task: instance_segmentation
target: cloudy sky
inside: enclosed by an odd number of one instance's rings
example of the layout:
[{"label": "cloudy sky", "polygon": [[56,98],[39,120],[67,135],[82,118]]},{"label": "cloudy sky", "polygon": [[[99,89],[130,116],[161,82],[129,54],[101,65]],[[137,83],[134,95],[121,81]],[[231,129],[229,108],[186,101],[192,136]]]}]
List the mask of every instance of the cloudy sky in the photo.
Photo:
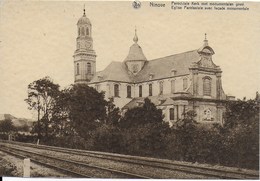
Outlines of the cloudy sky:
[{"label": "cloudy sky", "polygon": [[149,2],[143,2],[141,8],[137,10],[132,8],[131,2],[86,2],[58,1],[54,2],[42,1],[1,1],[0,22],[0,86],[0,113],[9,113],[18,117],[32,118],[33,114],[28,109],[24,100],[27,96],[27,87],[29,83],[48,75],[57,83],[64,87],[73,83],[73,55],[76,45],[76,23],[83,13],[83,7],[85,3],[87,17],[92,21],[93,31],[94,48],[97,54],[97,70],[102,70],[112,61],[123,61],[127,55],[134,35],[134,27],[136,26],[140,44],[148,60],[186,51],[197,49],[203,44],[204,32],[208,34],[209,45],[215,50],[213,61],[223,69],[222,80],[224,91],[239,98],[254,98],[260,84],[260,20],[260,3],[246,3],[245,6],[249,7],[250,11],[215,11],[181,10],[175,11],[170,8],[170,2],[166,2],[166,8],[149,8]]}]

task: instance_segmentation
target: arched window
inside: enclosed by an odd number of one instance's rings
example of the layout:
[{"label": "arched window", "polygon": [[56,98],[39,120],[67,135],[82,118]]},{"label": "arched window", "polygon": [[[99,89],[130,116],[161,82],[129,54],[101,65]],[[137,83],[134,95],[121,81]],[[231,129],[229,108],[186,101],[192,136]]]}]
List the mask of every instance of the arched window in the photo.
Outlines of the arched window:
[{"label": "arched window", "polygon": [[211,78],[209,77],[204,77],[203,80],[203,95],[207,96],[211,96]]},{"label": "arched window", "polygon": [[114,97],[119,97],[119,86],[120,85],[116,84],[114,86]]},{"label": "arched window", "polygon": [[183,90],[186,90],[188,86],[188,79],[185,77],[183,80]]},{"label": "arched window", "polygon": [[175,91],[175,80],[171,80],[171,93],[174,93]]},{"label": "arched window", "polygon": [[139,97],[142,97],[142,85],[140,85],[139,88]]},{"label": "arched window", "polygon": [[127,87],[127,98],[131,98],[131,86],[129,84]]},{"label": "arched window", "polygon": [[87,63],[87,74],[91,74],[91,63]]},{"label": "arched window", "polygon": [[149,96],[152,96],[153,92],[152,94],[152,84],[149,84]]},{"label": "arched window", "polygon": [[86,31],[86,35],[89,36],[89,28],[87,26]]},{"label": "arched window", "polygon": [[85,32],[84,27],[81,27],[81,35],[85,36]]},{"label": "arched window", "polygon": [[169,110],[170,120],[174,120],[174,108],[170,108]]},{"label": "arched window", "polygon": [[76,75],[79,75],[79,63],[77,63],[76,66]]},{"label": "arched window", "polygon": [[163,93],[163,82],[162,80],[159,84],[159,94],[162,95]]}]

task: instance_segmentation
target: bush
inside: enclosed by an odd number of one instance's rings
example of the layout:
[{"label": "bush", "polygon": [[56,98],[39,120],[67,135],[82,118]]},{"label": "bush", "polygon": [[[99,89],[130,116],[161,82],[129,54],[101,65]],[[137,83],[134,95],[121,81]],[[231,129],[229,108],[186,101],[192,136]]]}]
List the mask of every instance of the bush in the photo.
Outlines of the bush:
[{"label": "bush", "polygon": [[108,152],[119,153],[122,151],[122,147],[121,142],[122,144],[122,138],[123,134],[122,134],[120,129],[119,128],[112,125],[105,125],[105,124],[103,125],[97,129],[93,135],[94,148],[95,150],[104,151]]},{"label": "bush", "polygon": [[28,135],[17,133],[15,136],[15,141],[23,142],[30,143],[37,143],[37,135]]}]

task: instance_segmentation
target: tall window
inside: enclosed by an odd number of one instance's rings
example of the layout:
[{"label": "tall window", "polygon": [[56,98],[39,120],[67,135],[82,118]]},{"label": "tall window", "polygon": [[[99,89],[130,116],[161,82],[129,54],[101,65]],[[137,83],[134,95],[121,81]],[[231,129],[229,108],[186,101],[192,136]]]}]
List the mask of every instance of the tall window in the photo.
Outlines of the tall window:
[{"label": "tall window", "polygon": [[119,97],[119,86],[120,85],[116,84],[114,86],[114,97]]},{"label": "tall window", "polygon": [[188,80],[189,79],[185,78],[183,80],[183,90],[187,89],[188,85]]},{"label": "tall window", "polygon": [[211,96],[211,78],[209,77],[204,77],[203,80],[203,95],[207,96]]},{"label": "tall window", "polygon": [[129,84],[127,87],[127,98],[131,98],[131,86]]},{"label": "tall window", "polygon": [[87,26],[86,30],[86,34],[88,37],[89,33],[89,28]]},{"label": "tall window", "polygon": [[142,85],[140,85],[139,88],[139,97],[142,97]]},{"label": "tall window", "polygon": [[85,31],[83,26],[81,29],[81,35],[85,36]]},{"label": "tall window", "polygon": [[78,28],[78,34],[80,37],[80,28]]},{"label": "tall window", "polygon": [[110,99],[111,97],[111,85],[109,84],[107,84],[108,96]]},{"label": "tall window", "polygon": [[174,108],[170,108],[169,110],[170,120],[174,120]]},{"label": "tall window", "polygon": [[76,66],[76,74],[79,75],[79,63],[77,63]]},{"label": "tall window", "polygon": [[162,80],[159,84],[159,94],[162,95],[163,93],[163,82]]},{"label": "tall window", "polygon": [[91,63],[87,63],[87,74],[91,74]]},{"label": "tall window", "polygon": [[152,84],[149,84],[149,96],[152,96],[153,95],[152,90]]},{"label": "tall window", "polygon": [[171,80],[171,93],[174,93],[175,91],[175,80]]}]

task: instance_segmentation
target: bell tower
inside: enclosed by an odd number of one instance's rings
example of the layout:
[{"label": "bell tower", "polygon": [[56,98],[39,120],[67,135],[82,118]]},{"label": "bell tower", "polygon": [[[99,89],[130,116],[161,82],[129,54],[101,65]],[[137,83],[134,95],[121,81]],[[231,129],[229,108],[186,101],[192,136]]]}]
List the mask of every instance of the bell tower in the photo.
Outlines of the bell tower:
[{"label": "bell tower", "polygon": [[78,20],[77,25],[77,29],[78,35],[76,39],[76,49],[73,56],[74,58],[74,82],[77,83],[87,83],[91,81],[96,72],[96,54],[93,48],[92,30],[92,26],[90,20],[86,17],[85,8],[84,9],[83,16]]}]

